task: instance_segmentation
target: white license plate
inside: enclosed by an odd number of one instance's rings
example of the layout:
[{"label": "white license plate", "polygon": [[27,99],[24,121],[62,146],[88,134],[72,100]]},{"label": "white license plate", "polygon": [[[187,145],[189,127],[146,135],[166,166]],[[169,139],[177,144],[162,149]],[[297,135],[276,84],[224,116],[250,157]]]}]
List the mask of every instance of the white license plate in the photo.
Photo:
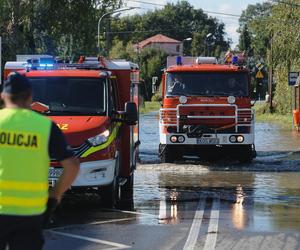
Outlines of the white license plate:
[{"label": "white license plate", "polygon": [[56,168],[50,167],[49,170],[49,175],[48,175],[50,180],[53,179],[57,179],[61,176],[63,169],[64,168]]},{"label": "white license plate", "polygon": [[197,138],[197,144],[219,144],[219,138]]}]

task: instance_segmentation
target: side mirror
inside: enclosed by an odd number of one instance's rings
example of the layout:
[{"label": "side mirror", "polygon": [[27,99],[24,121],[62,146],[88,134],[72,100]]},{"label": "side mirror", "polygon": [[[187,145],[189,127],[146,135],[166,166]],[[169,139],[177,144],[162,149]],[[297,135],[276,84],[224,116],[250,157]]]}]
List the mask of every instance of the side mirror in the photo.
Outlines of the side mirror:
[{"label": "side mirror", "polygon": [[132,102],[126,102],[125,105],[124,109],[125,113],[125,121],[130,125],[135,125],[137,123],[138,119],[138,113],[136,103]]}]

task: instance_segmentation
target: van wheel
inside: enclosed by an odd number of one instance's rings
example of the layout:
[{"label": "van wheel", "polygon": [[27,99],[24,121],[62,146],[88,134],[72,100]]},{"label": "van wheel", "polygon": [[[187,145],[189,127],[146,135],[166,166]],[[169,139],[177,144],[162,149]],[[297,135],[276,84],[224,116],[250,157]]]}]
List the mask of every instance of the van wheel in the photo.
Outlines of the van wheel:
[{"label": "van wheel", "polygon": [[120,197],[120,189],[118,179],[119,168],[120,162],[120,157],[118,156],[116,160],[116,164],[114,178],[112,183],[108,185],[100,187],[100,192],[101,200],[102,200],[105,207],[109,208],[113,208],[118,204]]},{"label": "van wheel", "polygon": [[127,182],[122,186],[121,187],[121,193],[120,198],[121,202],[128,201],[129,201],[133,199],[133,193],[134,179],[134,175],[133,172],[129,178],[128,176]]},{"label": "van wheel", "polygon": [[112,183],[106,186],[104,186],[100,187],[100,195],[104,206],[108,208],[113,208],[117,205],[119,194],[119,188],[117,178],[115,177]]}]

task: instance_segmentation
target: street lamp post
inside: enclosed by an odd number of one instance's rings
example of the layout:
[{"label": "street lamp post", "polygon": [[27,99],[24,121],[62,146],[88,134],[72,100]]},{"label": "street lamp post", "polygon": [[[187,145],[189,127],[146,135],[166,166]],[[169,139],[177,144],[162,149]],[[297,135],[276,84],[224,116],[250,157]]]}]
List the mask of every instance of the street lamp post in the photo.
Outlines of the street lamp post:
[{"label": "street lamp post", "polygon": [[182,54],[184,57],[184,42],[187,41],[192,41],[192,39],[193,38],[189,37],[182,40]]},{"label": "street lamp post", "polygon": [[103,19],[106,17],[115,13],[126,11],[138,8],[139,7],[129,7],[127,8],[119,9],[109,12],[106,13],[101,16],[98,21],[97,30],[97,40],[98,40],[97,42],[98,52],[100,56],[100,29],[100,25]]},{"label": "street lamp post", "polygon": [[[210,56],[209,55],[209,51],[208,40],[212,35],[212,33],[208,33],[206,36],[205,42],[206,48],[204,55],[205,53],[205,56]],[[207,55],[206,54],[207,51]]]}]

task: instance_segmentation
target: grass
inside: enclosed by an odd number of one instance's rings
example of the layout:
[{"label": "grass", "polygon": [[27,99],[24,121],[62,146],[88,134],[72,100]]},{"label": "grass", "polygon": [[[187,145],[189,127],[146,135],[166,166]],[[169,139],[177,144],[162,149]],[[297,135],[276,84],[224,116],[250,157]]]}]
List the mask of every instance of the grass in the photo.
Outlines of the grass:
[{"label": "grass", "polygon": [[293,115],[290,113],[286,114],[272,113],[269,112],[269,104],[267,103],[256,103],[254,106],[254,108],[256,112],[256,121],[261,122],[273,122],[278,124],[285,128],[289,129],[293,128]]},{"label": "grass", "polygon": [[159,110],[161,106],[159,102],[154,102],[146,101],[144,104],[144,106],[140,106],[140,113],[146,113],[154,111],[158,111]]}]

